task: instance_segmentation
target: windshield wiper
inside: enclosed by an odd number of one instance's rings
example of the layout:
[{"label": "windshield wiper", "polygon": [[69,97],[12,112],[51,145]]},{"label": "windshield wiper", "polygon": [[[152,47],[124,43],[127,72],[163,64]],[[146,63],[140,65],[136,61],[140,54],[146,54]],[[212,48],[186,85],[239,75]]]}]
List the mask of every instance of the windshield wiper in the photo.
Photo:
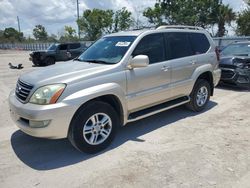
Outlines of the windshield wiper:
[{"label": "windshield wiper", "polygon": [[106,61],[94,59],[85,59],[80,61],[84,61],[92,63],[106,64],[113,64],[111,63]]},{"label": "windshield wiper", "polygon": [[73,59],[73,61],[82,61],[82,60],[78,58],[74,58],[76,59]]}]

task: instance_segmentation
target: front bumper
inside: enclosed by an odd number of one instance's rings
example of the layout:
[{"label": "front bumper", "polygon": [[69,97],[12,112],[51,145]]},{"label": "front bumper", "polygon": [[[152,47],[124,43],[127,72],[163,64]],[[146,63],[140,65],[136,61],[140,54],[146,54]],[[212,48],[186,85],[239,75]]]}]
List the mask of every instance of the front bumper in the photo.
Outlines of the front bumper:
[{"label": "front bumper", "polygon": [[238,68],[234,69],[230,68],[220,68],[222,69],[222,73],[221,80],[222,81],[226,83],[233,84],[242,87],[250,87],[250,70],[248,69],[242,69]]},{"label": "front bumper", "polygon": [[[72,118],[76,110],[73,106],[68,105],[64,103],[58,103],[50,105],[39,105],[28,103],[24,104],[17,100],[14,91],[11,91],[9,98],[9,102],[10,114],[13,120],[22,131],[29,135],[36,137],[51,138],[51,139],[66,138],[68,133],[68,129]],[[47,126],[39,128],[31,127],[31,122],[40,122],[42,121],[49,122]]]}]

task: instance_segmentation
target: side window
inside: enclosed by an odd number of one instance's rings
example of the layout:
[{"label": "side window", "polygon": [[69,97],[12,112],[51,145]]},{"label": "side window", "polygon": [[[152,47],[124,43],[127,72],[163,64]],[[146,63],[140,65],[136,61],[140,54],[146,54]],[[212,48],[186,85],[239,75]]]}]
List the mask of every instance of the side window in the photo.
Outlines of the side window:
[{"label": "side window", "polygon": [[193,52],[188,39],[188,34],[183,32],[177,32],[175,33],[165,33],[166,38],[168,45],[171,50],[170,59],[175,59],[184,57],[193,55]]},{"label": "side window", "polygon": [[80,48],[80,43],[71,43],[73,44],[69,44],[69,48],[71,49],[75,49]]},{"label": "side window", "polygon": [[207,38],[204,34],[200,33],[190,33],[189,36],[191,45],[194,52],[194,54],[202,54],[207,52],[210,47],[210,44]]},{"label": "side window", "polygon": [[149,63],[151,64],[164,61],[165,60],[165,56],[164,49],[165,49],[164,42],[164,37],[162,33],[158,33],[156,34],[152,34],[148,35],[141,39],[141,40],[135,49],[132,55],[133,55],[133,57],[137,55],[147,55],[149,58]]},{"label": "side window", "polygon": [[59,50],[67,50],[67,44],[62,44],[59,46]]}]

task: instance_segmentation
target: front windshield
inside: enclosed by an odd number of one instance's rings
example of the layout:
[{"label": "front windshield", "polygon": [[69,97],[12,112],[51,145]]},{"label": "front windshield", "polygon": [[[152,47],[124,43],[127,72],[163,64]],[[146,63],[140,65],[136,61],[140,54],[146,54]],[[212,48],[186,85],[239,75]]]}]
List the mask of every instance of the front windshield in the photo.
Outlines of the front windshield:
[{"label": "front windshield", "polygon": [[48,48],[47,50],[54,50],[52,51],[56,50],[56,45],[55,44],[51,44]]},{"label": "front windshield", "polygon": [[228,46],[224,49],[222,51],[222,55],[226,56],[231,55],[244,55],[246,56],[250,54],[250,43],[235,43],[237,44],[232,44]]},{"label": "front windshield", "polygon": [[114,36],[110,37],[105,37],[98,40],[79,56],[78,60],[81,61],[101,63],[110,64],[115,64],[119,62],[123,57],[135,39],[137,37],[133,36]]}]

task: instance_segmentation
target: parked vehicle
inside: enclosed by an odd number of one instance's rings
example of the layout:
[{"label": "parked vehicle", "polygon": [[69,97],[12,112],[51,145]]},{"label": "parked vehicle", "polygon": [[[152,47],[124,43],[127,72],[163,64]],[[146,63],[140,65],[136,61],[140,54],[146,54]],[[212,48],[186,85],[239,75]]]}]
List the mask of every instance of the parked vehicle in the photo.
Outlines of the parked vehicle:
[{"label": "parked vehicle", "polygon": [[221,58],[219,66],[222,70],[221,81],[227,83],[237,85],[237,86],[250,88],[250,41],[245,41],[243,42],[235,42],[230,44],[221,51]]},{"label": "parked vehicle", "polygon": [[77,57],[87,48],[86,46],[78,42],[76,43],[66,43],[58,44],[60,43],[54,44],[53,44],[46,50],[35,51],[30,54],[30,58],[28,58],[32,61],[34,65],[39,66],[45,66],[55,64],[55,62],[60,61],[67,61]]},{"label": "parked vehicle", "polygon": [[180,105],[186,104],[191,110],[198,112],[204,109],[214,92],[214,87],[219,83],[221,71],[218,67],[218,54],[213,41],[208,32],[201,28],[188,26],[162,26],[154,30],[140,30],[116,33],[105,36],[98,40],[76,59],[72,62],[62,63],[22,75],[19,79],[15,90],[11,92],[9,98],[10,112],[13,119],[22,131],[35,137],[56,138],[63,138],[68,137],[73,146],[82,152],[94,153],[104,149],[110,144],[116,134],[118,127]]}]

